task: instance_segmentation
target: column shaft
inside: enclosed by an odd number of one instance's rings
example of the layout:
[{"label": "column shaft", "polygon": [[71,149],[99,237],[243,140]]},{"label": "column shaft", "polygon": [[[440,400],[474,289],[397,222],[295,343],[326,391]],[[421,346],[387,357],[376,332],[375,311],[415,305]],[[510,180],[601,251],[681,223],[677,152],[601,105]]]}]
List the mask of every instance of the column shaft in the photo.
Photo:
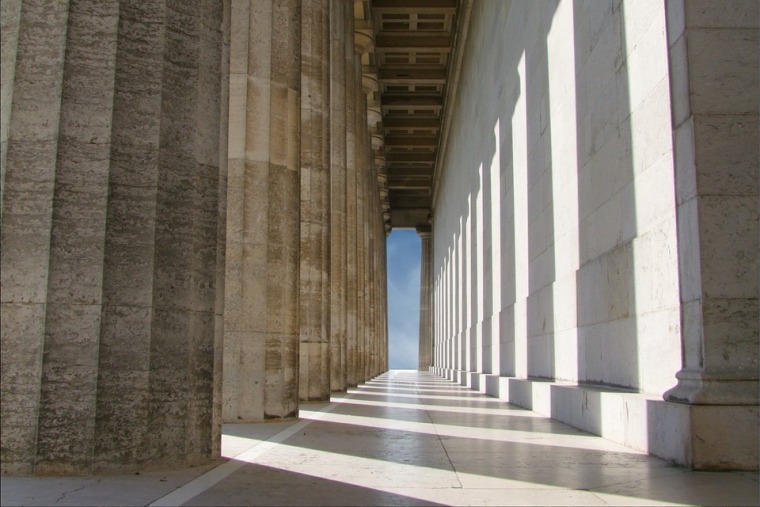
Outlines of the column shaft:
[{"label": "column shaft", "polygon": [[300,282],[300,312],[299,317],[300,333],[299,398],[303,401],[330,400],[330,294],[329,273],[330,254],[329,233],[330,207],[330,71],[329,0],[317,0],[303,5],[301,39],[301,205]]},{"label": "column shaft", "polygon": [[8,171],[2,230],[3,322],[3,473],[72,474],[198,464],[217,456],[219,429],[214,427],[215,327],[218,244],[223,179],[220,168],[221,103],[223,67],[223,3],[209,0],[179,5],[166,1],[78,1],[22,4],[12,114],[9,124]]},{"label": "column shaft", "polygon": [[421,269],[420,292],[420,311],[419,334],[419,364],[418,369],[427,372],[432,363],[432,314],[431,309],[432,265],[432,241],[431,232],[428,230],[417,229],[421,239]]},{"label": "column shaft", "polygon": [[358,167],[356,154],[357,134],[357,121],[356,117],[357,95],[361,93],[361,88],[357,89],[356,76],[356,59],[354,47],[354,23],[353,6],[351,2],[343,2],[346,10],[346,81],[346,151],[347,155],[346,168],[347,173],[346,182],[346,199],[347,283],[346,292],[347,314],[347,341],[346,352],[347,386],[356,386],[358,382],[355,368],[357,353],[357,246],[357,196],[356,191]]},{"label": "column shaft", "polygon": [[330,192],[330,289],[330,325],[331,377],[330,386],[332,391],[341,391],[346,389],[346,314],[347,307],[346,294],[346,234],[346,76],[346,3],[342,0],[331,0],[330,9],[330,32],[331,36],[330,61],[331,74],[330,103],[330,145],[331,149]]},{"label": "column shaft", "polygon": [[230,139],[229,181],[228,244],[226,274],[224,372],[224,420],[237,422],[297,416],[298,401],[299,305],[300,188],[299,165],[300,148],[301,4],[298,0],[257,0],[250,3],[234,3],[232,15],[230,129],[236,133]]},{"label": "column shaft", "polygon": [[365,124],[366,98],[362,91],[361,80],[361,56],[356,54],[354,70],[356,95],[355,117],[356,133],[355,145],[356,179],[356,227],[354,240],[356,245],[356,352],[354,366],[354,376],[358,384],[365,380],[364,375],[366,326],[365,299],[365,257],[366,253],[365,242],[365,188],[366,170],[364,153],[365,143]]}]

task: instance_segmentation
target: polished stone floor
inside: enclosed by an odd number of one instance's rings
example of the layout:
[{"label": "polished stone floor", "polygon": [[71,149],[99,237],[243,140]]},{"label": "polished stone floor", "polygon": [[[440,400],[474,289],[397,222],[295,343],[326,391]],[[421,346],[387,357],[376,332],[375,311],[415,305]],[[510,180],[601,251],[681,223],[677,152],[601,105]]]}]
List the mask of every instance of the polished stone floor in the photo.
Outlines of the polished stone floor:
[{"label": "polished stone floor", "polygon": [[223,454],[231,459],[215,467],[124,476],[104,476],[80,478],[3,478],[1,505],[196,505],[201,506],[278,505],[758,505],[758,474],[692,472],[457,385],[427,373],[399,369],[383,375],[326,403],[302,406],[300,422],[224,426]]}]

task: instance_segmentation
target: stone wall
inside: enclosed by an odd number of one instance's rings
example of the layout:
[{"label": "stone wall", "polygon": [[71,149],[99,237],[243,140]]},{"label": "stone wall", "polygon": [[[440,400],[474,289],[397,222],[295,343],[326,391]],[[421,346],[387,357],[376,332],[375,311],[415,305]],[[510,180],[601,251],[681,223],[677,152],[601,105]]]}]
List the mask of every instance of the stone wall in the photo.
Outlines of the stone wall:
[{"label": "stone wall", "polygon": [[[577,2],[474,2],[458,90],[450,114],[450,129],[434,209],[434,289],[435,371],[622,442],[688,464],[696,464],[690,444],[677,449],[672,437],[688,425],[691,415],[661,401],[682,367],[682,350],[693,341],[684,325],[701,325],[688,318],[686,288],[682,281],[684,260],[730,246],[727,236],[712,235],[697,246],[689,242],[677,205],[675,148],[671,109],[684,97],[672,89],[673,61],[668,38],[674,16],[660,1]],[[743,136],[756,132],[757,107],[747,104],[740,90],[756,90],[757,58],[751,64],[746,42],[757,39],[757,16],[752,19],[750,2],[737,2],[735,19],[719,21],[721,33],[710,32],[730,61],[744,64],[734,95],[742,107],[744,131],[731,142],[721,135],[722,144],[699,138],[695,142],[745,162],[732,170],[742,174],[743,194],[757,195],[757,156]],[[740,366],[755,393],[746,397],[748,423],[757,418],[757,377],[741,366],[749,361],[757,370],[757,351],[747,351],[742,344],[758,343],[746,334],[747,327],[757,329],[757,285],[742,291],[730,324],[722,319],[722,334],[738,333],[742,339],[723,341],[716,347],[733,358],[723,363]],[[733,260],[725,256],[709,268],[717,276],[734,276],[724,268],[734,261],[757,278],[756,253],[739,246]],[[734,231],[740,244],[757,244],[757,213],[740,212],[742,227],[720,222]],[[631,394],[612,411],[588,402],[588,393],[601,390]],[[543,391],[540,384],[574,386],[583,396],[561,389]],[[716,85],[714,78],[703,85],[704,63],[697,78],[700,90]],[[709,5],[689,5],[694,19]],[[701,103],[720,100],[700,92]],[[629,408],[638,410],[638,417],[627,418]],[[746,467],[741,457],[730,466]],[[657,401],[648,411],[644,400]],[[715,176],[699,182],[711,186]]]}]

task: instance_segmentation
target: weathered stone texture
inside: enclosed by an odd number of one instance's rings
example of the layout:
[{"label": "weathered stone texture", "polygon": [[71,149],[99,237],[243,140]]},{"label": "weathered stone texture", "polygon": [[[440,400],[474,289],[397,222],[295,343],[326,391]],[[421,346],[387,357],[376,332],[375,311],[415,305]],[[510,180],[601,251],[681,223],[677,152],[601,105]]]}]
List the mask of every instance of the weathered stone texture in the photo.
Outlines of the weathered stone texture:
[{"label": "weathered stone texture", "polygon": [[330,5],[328,0],[304,4],[302,15],[301,52],[301,217],[299,317],[300,338],[299,397],[301,401],[320,401],[329,399],[330,391],[330,270],[330,124],[330,64],[331,60],[329,26]]},{"label": "weathered stone texture", "polygon": [[347,260],[346,253],[347,249],[346,184],[347,159],[346,148],[347,135],[346,72],[346,18],[352,14],[348,11],[349,5],[341,0],[331,0],[330,7],[330,141],[330,325],[330,391],[343,391],[346,387],[346,360]]},{"label": "weathered stone texture", "polygon": [[233,2],[230,59],[230,125],[227,232],[223,401],[223,420],[237,422],[296,416],[298,403],[300,191],[300,143],[301,5],[295,1]]},{"label": "weathered stone texture", "polygon": [[349,8],[349,14],[346,18],[345,30],[346,46],[346,91],[345,96],[346,108],[346,246],[346,275],[347,279],[346,296],[346,361],[347,369],[346,380],[347,386],[356,386],[358,382],[354,366],[357,359],[357,340],[358,326],[357,315],[358,311],[357,300],[357,193],[356,194],[358,172],[357,151],[357,95],[361,95],[361,89],[357,87],[357,67],[358,57],[355,52],[353,41],[354,37],[354,21],[353,10]]},{"label": "weathered stone texture", "polygon": [[[3,400],[13,401],[13,393],[23,391],[4,362],[36,359],[35,389],[8,409],[26,405],[32,419],[17,425],[3,410],[3,465],[3,471],[44,474],[81,473],[152,466],[186,466],[218,457],[218,429],[213,429],[214,340],[220,184],[220,145],[223,11],[221,1],[147,2],[81,0],[68,2],[25,2],[22,7],[12,115],[9,127],[8,193],[27,202],[46,202],[46,240],[16,242],[13,237],[36,229],[16,220],[13,199],[3,200],[3,321],[10,320],[3,330]],[[43,164],[44,149],[36,148],[36,167],[45,168],[47,184],[36,184],[36,192],[46,189],[48,197],[41,201],[28,194],[28,184],[9,177],[26,168],[19,155],[32,141],[54,150]],[[18,313],[14,309],[35,301],[42,312]],[[23,329],[36,330],[36,338],[17,341]],[[42,53],[25,65],[26,47]],[[34,112],[40,127],[33,127],[26,111]],[[40,263],[34,270],[24,263],[21,258]]]}]

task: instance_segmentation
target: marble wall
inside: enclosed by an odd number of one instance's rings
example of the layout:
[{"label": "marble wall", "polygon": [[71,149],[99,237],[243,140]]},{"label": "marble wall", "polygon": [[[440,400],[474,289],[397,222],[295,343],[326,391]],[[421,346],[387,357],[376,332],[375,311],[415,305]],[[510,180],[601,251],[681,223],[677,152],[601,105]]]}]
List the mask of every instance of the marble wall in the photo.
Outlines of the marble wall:
[{"label": "marble wall", "polygon": [[[529,390],[543,382],[625,392],[642,399],[658,399],[690,370],[688,354],[702,345],[691,334],[721,335],[693,364],[723,354],[719,370],[731,369],[744,382],[743,425],[757,420],[757,248],[757,199],[757,145],[746,138],[757,133],[757,48],[748,49],[757,36],[756,3],[736,1],[736,15],[712,17],[709,3],[686,3],[690,49],[682,60],[673,59],[675,2],[642,1],[576,2],[474,2],[460,80],[450,117],[449,140],[435,198],[434,227],[434,370],[609,437],[624,427],[616,437],[624,443],[703,467],[747,466],[755,457],[704,461],[694,458],[694,447],[664,450],[658,433],[695,416],[682,412],[673,417],[667,408],[642,409],[635,423],[620,420],[625,414],[583,409],[583,399],[559,390],[544,397]],[[700,216],[689,212],[695,181],[680,165],[687,142],[697,146]],[[709,112],[682,126],[673,118],[691,100]],[[733,287],[722,292],[703,286],[694,290],[689,280],[699,270],[719,287]],[[690,93],[672,85],[679,77],[690,82]],[[706,313],[693,317],[694,299]],[[717,83],[725,81],[732,91],[724,93]],[[722,234],[710,233],[715,219]],[[739,390],[738,377],[727,389]],[[739,281],[737,273],[755,274]],[[719,404],[736,403],[725,396]],[[729,225],[727,216],[741,217]]]}]

